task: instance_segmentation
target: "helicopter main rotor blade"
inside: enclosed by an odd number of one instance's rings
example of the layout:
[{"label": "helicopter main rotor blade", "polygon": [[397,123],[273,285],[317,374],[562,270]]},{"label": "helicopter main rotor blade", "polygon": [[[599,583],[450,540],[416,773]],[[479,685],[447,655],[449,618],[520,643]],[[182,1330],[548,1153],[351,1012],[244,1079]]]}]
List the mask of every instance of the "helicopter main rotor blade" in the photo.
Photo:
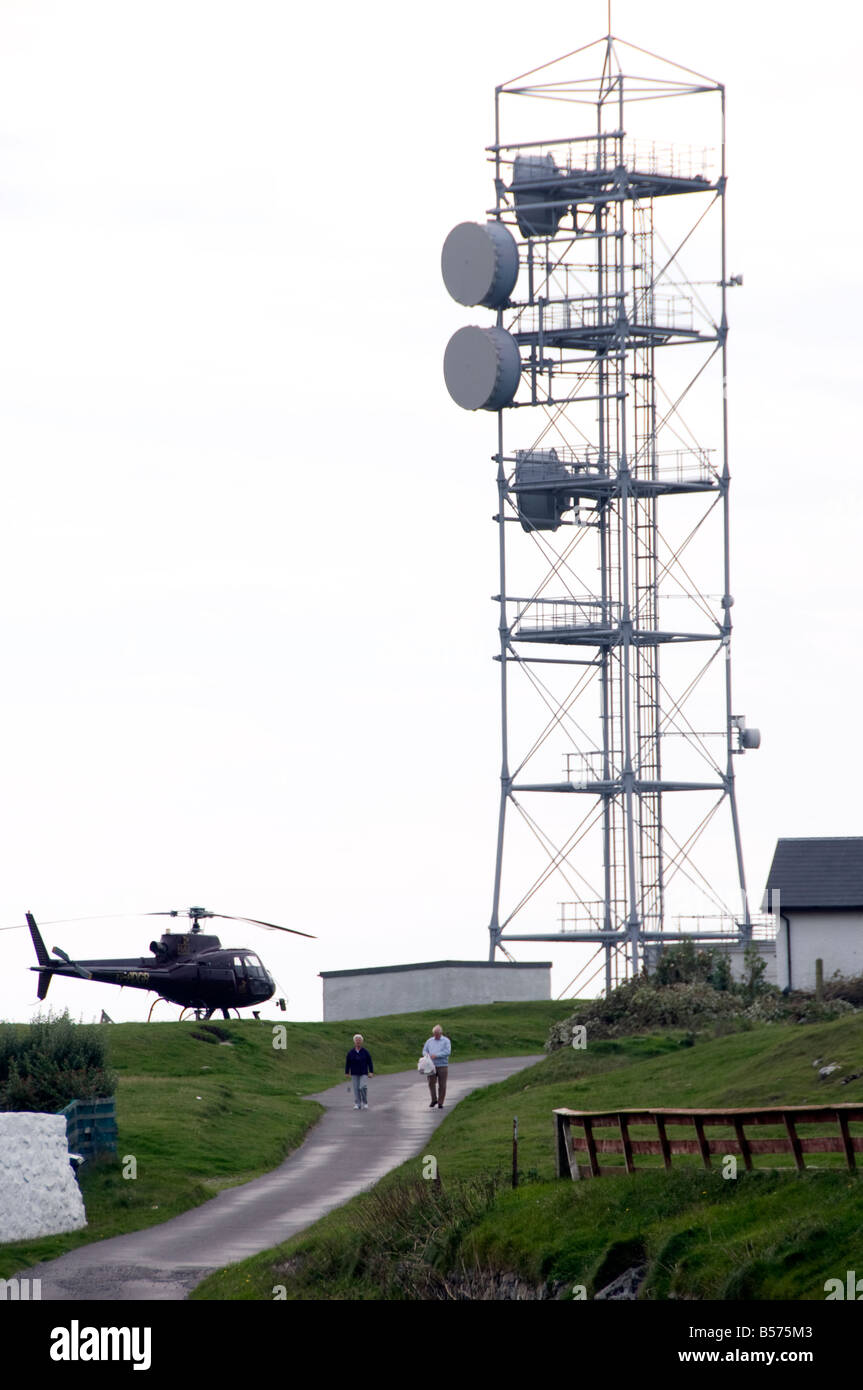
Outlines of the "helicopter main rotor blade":
[{"label": "helicopter main rotor blade", "polygon": [[299,935],[311,939],[317,939],[317,937],[307,933],[294,929],[256,919],[232,916],[225,914],[214,913],[212,916],[231,921],[245,922],[266,928]]},{"label": "helicopter main rotor blade", "polygon": [[[142,916],[169,916],[175,918],[185,916],[190,918],[195,915],[190,909],[174,909],[170,910],[154,911],[138,914]],[[202,910],[200,916],[205,917],[211,915],[207,912]]]},{"label": "helicopter main rotor blade", "polygon": [[261,926],[267,929],[282,931],[287,933],[299,935],[308,939],[318,939],[311,934],[258,919],[249,918],[201,910],[199,915],[190,910],[172,910],[170,911],[151,912],[141,915],[150,916],[160,915],[173,917],[186,916],[191,918],[199,916],[200,920],[220,919],[248,923]]},{"label": "helicopter main rotor blade", "polygon": [[[51,919],[47,921],[40,921],[40,926],[55,925],[64,925],[97,920],[115,920],[120,918],[154,914],[116,913],[92,916],[79,917],[74,919]],[[27,923],[0,927],[0,931],[27,929]]]},{"label": "helicopter main rotor blade", "polygon": [[[82,917],[71,919],[52,919],[46,922],[41,922],[40,926],[55,925],[64,925],[90,921],[152,916],[185,917],[205,920],[216,918],[259,925],[266,929],[275,930],[297,935],[309,939],[319,939],[314,935],[295,929],[257,919],[222,914],[201,910],[200,915],[186,909],[139,913],[116,913]],[[26,929],[26,923],[0,927],[0,931]]]}]

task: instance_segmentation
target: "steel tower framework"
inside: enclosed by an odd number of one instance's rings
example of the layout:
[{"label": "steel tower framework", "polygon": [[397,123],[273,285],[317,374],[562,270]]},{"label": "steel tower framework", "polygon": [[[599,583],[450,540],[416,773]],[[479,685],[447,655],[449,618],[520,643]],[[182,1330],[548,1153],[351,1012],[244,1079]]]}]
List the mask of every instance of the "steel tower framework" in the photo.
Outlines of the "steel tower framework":
[{"label": "steel tower framework", "polygon": [[[680,936],[746,939],[751,931],[735,790],[735,755],[760,741],[732,706],[726,297],[731,284],[726,267],[725,93],[722,85],[609,37],[501,86],[495,92],[494,202],[486,227],[466,223],[452,232],[442,262],[448,289],[463,303],[482,303],[496,311],[493,329],[462,329],[447,348],[447,385],[459,404],[496,411],[499,562],[498,604],[502,758],[489,959],[515,941],[593,942],[604,956],[606,989],[638,969],[652,944]],[[471,236],[492,246],[499,281],[483,299],[463,291],[477,258]],[[494,349],[494,388],[480,401],[471,354],[488,341]],[[710,151],[684,152],[667,142],[677,131],[709,133]],[[511,244],[517,248],[517,273],[500,272]]]}]

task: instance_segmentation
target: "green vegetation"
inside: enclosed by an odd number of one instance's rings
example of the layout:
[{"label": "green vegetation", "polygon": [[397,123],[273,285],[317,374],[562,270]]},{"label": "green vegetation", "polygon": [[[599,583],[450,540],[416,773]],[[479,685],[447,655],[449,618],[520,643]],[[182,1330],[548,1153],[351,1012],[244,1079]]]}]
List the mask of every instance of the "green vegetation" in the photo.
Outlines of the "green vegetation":
[{"label": "green vegetation", "polygon": [[[757,1171],[730,1181],[685,1159],[676,1159],[673,1173],[651,1170],[574,1184],[554,1181],[553,1110],[647,1106],[738,1106],[863,1101],[863,1012],[828,1022],[760,1025],[721,1018],[696,1035],[692,1027],[601,1039],[588,1023],[587,1050],[560,1047],[538,1064],[462,1102],[435,1132],[432,1146],[441,1183],[425,1180],[421,1155],[286,1244],[211,1277],[195,1297],[270,1300],[279,1285],[294,1299],[436,1299],[493,1296],[502,1277],[519,1276],[529,1292],[564,1298],[584,1284],[588,1297],[635,1263],[648,1265],[641,1298],[821,1299],[825,1280],[863,1266],[863,1184],[832,1155],[812,1157],[820,1166],[810,1173]],[[424,1014],[326,1024],[284,1024],[286,1049],[273,1048],[273,1026],[253,1023],[105,1025],[118,1094],[119,1161],[81,1171],[90,1225],[88,1231],[0,1248],[0,1278],[85,1242],[159,1222],[202,1202],[223,1186],[248,1180],[275,1165],[299,1142],[320,1112],[308,1095],[338,1083],[352,1032],[364,1032],[379,1072],[412,1069],[431,1020]],[[438,1016],[461,1059],[540,1052],[549,1027],[572,1005],[546,1003],[452,1010]],[[521,1186],[510,1191],[512,1116],[518,1115]],[[137,1181],[123,1180],[123,1158],[137,1158]],[[836,1063],[839,1069],[821,1081],[814,1060]],[[668,991],[688,982],[668,980]],[[588,1004],[574,1016],[585,1022]]]},{"label": "green vegetation", "polygon": [[65,1107],[71,1100],[113,1095],[115,1080],[107,1065],[105,1033],[99,1027],[76,1024],[66,1012],[56,1016],[49,1012],[26,1027],[0,1023],[0,1111],[33,1112],[55,1112]]},{"label": "green vegetation", "polygon": [[[514,1274],[551,1296],[570,1297],[573,1284],[585,1285],[589,1297],[634,1263],[649,1265],[642,1298],[823,1298],[823,1282],[862,1262],[863,1182],[831,1154],[809,1158],[819,1169],[800,1176],[791,1168],[723,1179],[720,1162],[707,1174],[696,1159],[676,1159],[673,1172],[651,1171],[578,1183],[554,1182],[553,1109],[591,1109],[642,1106],[730,1106],[863,1102],[863,1079],[841,1081],[863,1070],[863,1015],[815,1025],[774,1024],[724,1036],[695,1038],[688,1032],[591,1042],[586,1050],[560,1049],[539,1064],[462,1101],[433,1136],[441,1188],[423,1178],[420,1156],[286,1244],[210,1277],[194,1297],[273,1299],[273,1288],[284,1285],[287,1299],[350,1299],[474,1297],[502,1274]],[[521,1187],[508,1191],[513,1115],[518,1115]],[[812,1063],[820,1057],[840,1068],[823,1082]]]},{"label": "green vegetation", "polygon": [[629,1036],[661,1028],[703,1028],[712,1022],[722,1020],[730,1027],[744,1027],[767,1022],[815,1023],[852,1013],[857,981],[834,981],[829,1001],[818,1002],[811,993],[794,992],[787,996],[763,979],[766,961],[753,943],[744,951],[744,979],[733,981],[728,957],[718,947],[699,949],[691,940],[664,950],[653,974],[644,973],[619,985],[608,997],[591,1001],[551,1030],[549,1048],[566,1047],[570,1044],[572,1023],[586,1024],[593,1039]]},{"label": "green vegetation", "polygon": [[[99,1025],[91,1030],[107,1041],[117,1085],[118,1162],[86,1164],[79,1174],[89,1223],[85,1231],[0,1247],[0,1277],[89,1242],[156,1224],[205,1201],[221,1188],[248,1181],[279,1164],[301,1141],[322,1112],[318,1103],[303,1098],[339,1083],[354,1031],[364,1032],[378,1072],[412,1069],[431,1025],[427,1013],[343,1022],[267,1024],[244,1020],[207,1025],[168,1023]],[[434,1016],[448,1031],[459,1059],[540,1053],[550,1024],[572,1005],[546,1002],[454,1009]],[[36,1026],[4,1025],[24,1048]],[[131,1154],[136,1160],[136,1180],[123,1179],[123,1158]],[[274,1048],[274,1030],[284,1027],[285,1049]]]}]

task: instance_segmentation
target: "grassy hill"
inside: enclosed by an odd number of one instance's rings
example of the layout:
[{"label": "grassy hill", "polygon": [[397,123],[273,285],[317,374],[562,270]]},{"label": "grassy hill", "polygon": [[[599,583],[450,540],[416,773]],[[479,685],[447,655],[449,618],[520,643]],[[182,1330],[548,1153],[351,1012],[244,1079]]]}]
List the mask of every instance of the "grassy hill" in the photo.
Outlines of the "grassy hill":
[{"label": "grassy hill", "polygon": [[[284,1286],[287,1299],[360,1299],[480,1296],[512,1274],[546,1296],[571,1297],[573,1286],[585,1285],[588,1297],[635,1263],[649,1267],[641,1298],[824,1299],[824,1281],[863,1265],[863,1183],[833,1156],[817,1156],[813,1173],[758,1171],[725,1181],[719,1165],[709,1174],[697,1162],[675,1159],[675,1172],[652,1171],[577,1183],[553,1181],[552,1111],[557,1107],[610,1108],[617,1106],[730,1106],[863,1101],[863,1078],[842,1085],[842,1079],[863,1070],[863,1013],[831,1023],[802,1026],[775,1024],[695,1042],[691,1035],[639,1037],[592,1044],[586,1051],[561,1050],[538,1065],[463,1101],[436,1131],[432,1143],[442,1186],[423,1180],[421,1159],[411,1160],[377,1186],[284,1245],[209,1278],[195,1297],[271,1299],[276,1286]],[[522,1186],[507,1190],[513,1115],[518,1115]],[[819,1057],[841,1068],[823,1082],[812,1064]]]},{"label": "grassy hill", "polygon": [[[562,1105],[581,1108],[645,1105],[720,1106],[863,1100],[863,1079],[841,1080],[863,1070],[863,1012],[829,1024],[772,1024],[710,1038],[681,1032],[592,1042],[585,1052],[565,1048],[530,1069],[461,1102],[435,1132],[432,1146],[442,1184],[424,1181],[419,1157],[285,1245],[211,1277],[197,1297],[272,1299],[274,1287],[283,1286],[288,1299],[373,1299],[489,1296],[505,1277],[519,1276],[526,1291],[567,1298],[578,1284],[590,1295],[633,1263],[648,1265],[642,1298],[822,1299],[824,1281],[863,1267],[863,1184],[826,1155],[812,1174],[759,1172],[730,1181],[685,1162],[670,1175],[660,1171],[577,1183],[555,1182],[551,1111]],[[273,1166],[296,1146],[321,1112],[305,1095],[338,1083],[353,1031],[363,1031],[380,1073],[412,1068],[430,1021],[424,1014],[326,1024],[286,1024],[286,1050],[274,1050],[272,1026],[248,1021],[223,1024],[226,1045],[194,1024],[110,1025],[111,1065],[118,1076],[119,1157],[136,1156],[138,1179],[124,1181],[121,1162],[82,1170],[89,1225],[83,1233],[0,1247],[0,1278],[85,1242],[157,1223]],[[461,1059],[540,1052],[549,1026],[572,1008],[565,1002],[451,1010],[439,1016]],[[521,1187],[508,1188],[513,1115],[519,1118]],[[814,1059],[838,1063],[840,1069],[821,1082]]]},{"label": "grassy hill", "polygon": [[[274,1049],[273,1025],[247,1020],[217,1023],[215,1030],[191,1023],[106,1024],[111,1066],[117,1075],[118,1162],[85,1166],[80,1173],[89,1226],[81,1232],[0,1246],[0,1278],[86,1243],[156,1224],[203,1202],[224,1187],[248,1181],[280,1163],[298,1145],[323,1111],[305,1096],[338,1083],[343,1076],[344,1057],[355,1031],[363,1032],[379,1073],[412,1069],[431,1026],[426,1013],[353,1020],[343,1023],[284,1023],[286,1048]],[[434,1016],[446,1027],[461,1060],[541,1052],[550,1024],[571,1010],[571,1004],[542,1002],[453,1009]],[[130,1155],[136,1159],[137,1178],[124,1180],[122,1159]]]}]

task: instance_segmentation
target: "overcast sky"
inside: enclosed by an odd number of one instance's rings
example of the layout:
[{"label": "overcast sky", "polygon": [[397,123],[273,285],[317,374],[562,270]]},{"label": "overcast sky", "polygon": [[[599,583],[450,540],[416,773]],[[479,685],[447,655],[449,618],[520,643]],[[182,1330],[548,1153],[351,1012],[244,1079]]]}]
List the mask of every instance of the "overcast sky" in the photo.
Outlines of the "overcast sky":
[{"label": "overcast sky", "polygon": [[[440,244],[455,222],[481,218],[493,195],[483,149],[493,138],[493,86],[606,32],[606,3],[463,3],[296,6],[259,0],[0,0],[0,629],[4,676],[0,698],[0,926],[22,921],[28,907],[41,920],[203,906],[313,931],[316,943],[231,928],[223,942],[256,947],[278,978],[293,1018],[320,1017],[320,970],[486,955],[497,810],[496,555],[493,418],[462,413],[446,395],[440,362],[449,335],[471,318],[448,298],[439,274]],[[762,750],[739,760],[738,792],[750,888],[759,897],[777,836],[860,833],[861,548],[860,365],[859,11],[831,0],[816,10],[774,3],[614,0],[614,32],[727,83],[729,98],[729,270],[746,278],[730,301],[735,706],[763,730]],[[146,952],[153,923],[120,921],[50,929],[48,944],[82,956]],[[29,1019],[36,998],[27,933],[0,933],[0,1017]],[[152,995],[56,981],[48,1000],[84,1017],[144,1018]],[[576,971],[573,949],[553,952],[555,993]]]}]

